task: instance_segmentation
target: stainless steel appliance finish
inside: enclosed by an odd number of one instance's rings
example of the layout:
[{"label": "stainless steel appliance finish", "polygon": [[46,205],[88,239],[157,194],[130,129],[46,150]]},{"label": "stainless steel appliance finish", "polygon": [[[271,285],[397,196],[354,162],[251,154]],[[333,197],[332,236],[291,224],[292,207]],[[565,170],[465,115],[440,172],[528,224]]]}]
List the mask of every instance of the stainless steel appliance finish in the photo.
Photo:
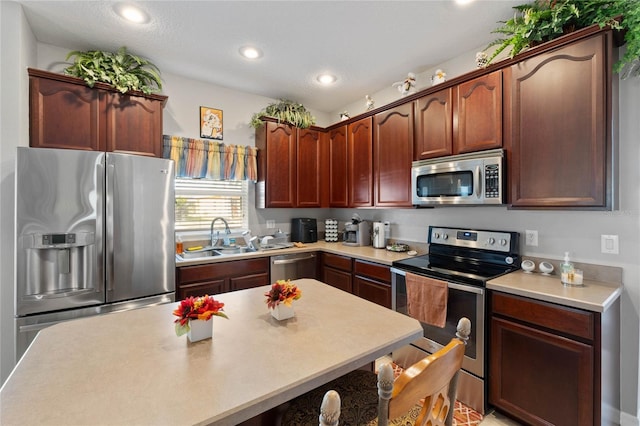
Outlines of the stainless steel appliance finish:
[{"label": "stainless steel appliance finish", "polygon": [[374,222],[372,230],[372,244],[374,248],[386,248],[386,241],[385,224],[382,222]]},{"label": "stainless steel appliance finish", "polygon": [[371,222],[364,220],[357,223],[346,223],[343,235],[343,244],[349,246],[367,246],[371,245]]},{"label": "stainless steel appliance finish", "polygon": [[150,303],[173,300],[175,288],[173,161],[125,154],[59,149],[46,149],[19,147],[17,151],[15,216],[16,246],[16,289],[15,312],[18,338],[17,357],[21,356],[29,341],[19,329],[27,322],[39,325],[44,321],[36,316],[57,312],[56,321],[73,318],[79,315],[107,312],[115,308],[108,304],[127,301],[129,307],[137,304],[133,301],[146,299]]},{"label": "stainless steel appliance finish", "polygon": [[316,278],[317,256],[313,253],[298,253],[294,254],[289,254],[273,256],[270,257],[270,282],[274,283],[278,280],[296,279],[305,278]]},{"label": "stainless steel appliance finish", "polygon": [[462,315],[472,320],[472,332],[466,348],[463,363],[463,373],[459,385],[459,399],[480,412],[484,412],[486,408],[486,357],[487,351],[486,338],[487,334],[486,319],[486,281],[519,268],[519,234],[515,232],[475,230],[431,226],[428,231],[429,254],[392,262],[392,309],[408,315],[407,304],[407,294],[405,277],[407,272],[446,281],[449,289],[448,293],[446,323],[444,329],[423,323],[424,337],[415,342],[408,348],[396,352],[392,355],[400,364],[413,362],[444,347],[455,333],[457,322]]},{"label": "stainless steel appliance finish", "polygon": [[495,205],[504,203],[504,153],[502,149],[484,151],[412,162],[412,203],[416,206],[457,205],[480,205],[484,204]]}]

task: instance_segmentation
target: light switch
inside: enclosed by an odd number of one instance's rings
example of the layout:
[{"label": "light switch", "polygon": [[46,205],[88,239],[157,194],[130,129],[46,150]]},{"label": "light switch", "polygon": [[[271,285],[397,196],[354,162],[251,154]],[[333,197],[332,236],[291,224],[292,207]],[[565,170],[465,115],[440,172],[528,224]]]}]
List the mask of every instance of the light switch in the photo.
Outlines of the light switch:
[{"label": "light switch", "polygon": [[611,254],[619,254],[619,244],[618,235],[601,235],[601,252]]}]

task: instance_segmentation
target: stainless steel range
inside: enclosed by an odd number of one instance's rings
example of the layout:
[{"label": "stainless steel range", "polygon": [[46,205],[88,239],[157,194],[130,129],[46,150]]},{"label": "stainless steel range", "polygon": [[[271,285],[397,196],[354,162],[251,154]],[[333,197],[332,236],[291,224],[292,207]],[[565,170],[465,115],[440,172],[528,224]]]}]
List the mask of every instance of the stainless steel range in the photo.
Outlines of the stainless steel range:
[{"label": "stainless steel range", "polygon": [[410,365],[423,357],[440,349],[455,335],[457,323],[460,317],[468,317],[472,322],[472,333],[467,345],[458,387],[458,399],[483,414],[486,409],[486,356],[487,350],[485,337],[487,333],[486,324],[485,294],[487,281],[496,277],[516,270],[520,267],[519,244],[519,233],[506,231],[474,230],[462,228],[440,227],[430,226],[428,236],[429,254],[392,262],[392,306],[394,310],[408,315],[407,299],[406,274],[410,273],[446,282],[448,288],[446,318],[446,322],[443,328],[422,322],[424,337],[393,354],[393,359],[401,365]]}]

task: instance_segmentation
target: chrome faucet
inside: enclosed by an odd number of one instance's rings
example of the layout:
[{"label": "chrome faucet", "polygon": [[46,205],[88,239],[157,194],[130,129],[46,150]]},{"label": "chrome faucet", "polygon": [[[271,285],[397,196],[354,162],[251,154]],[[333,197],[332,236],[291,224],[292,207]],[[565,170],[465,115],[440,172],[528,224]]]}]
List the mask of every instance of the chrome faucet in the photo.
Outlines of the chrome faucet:
[{"label": "chrome faucet", "polygon": [[216,232],[216,236],[214,239],[214,235],[213,231],[214,225],[217,220],[222,220],[225,226],[225,233],[230,235],[231,231],[226,220],[222,217],[217,217],[212,220],[210,228],[210,244],[212,247],[216,245],[218,243],[219,239],[219,231]]}]

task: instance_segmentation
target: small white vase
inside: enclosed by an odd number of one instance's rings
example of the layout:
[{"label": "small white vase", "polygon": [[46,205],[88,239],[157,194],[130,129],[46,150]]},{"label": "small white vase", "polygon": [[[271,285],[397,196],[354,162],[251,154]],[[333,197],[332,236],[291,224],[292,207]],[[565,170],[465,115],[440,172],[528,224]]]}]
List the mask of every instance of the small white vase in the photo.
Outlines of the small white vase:
[{"label": "small white vase", "polygon": [[189,325],[190,325],[190,329],[187,335],[190,342],[195,342],[213,337],[213,321],[211,320],[206,321],[202,320],[190,320]]},{"label": "small white vase", "polygon": [[294,317],[295,312],[293,306],[287,306],[281,303],[276,306],[275,308],[270,310],[272,316],[278,320],[283,320]]}]

